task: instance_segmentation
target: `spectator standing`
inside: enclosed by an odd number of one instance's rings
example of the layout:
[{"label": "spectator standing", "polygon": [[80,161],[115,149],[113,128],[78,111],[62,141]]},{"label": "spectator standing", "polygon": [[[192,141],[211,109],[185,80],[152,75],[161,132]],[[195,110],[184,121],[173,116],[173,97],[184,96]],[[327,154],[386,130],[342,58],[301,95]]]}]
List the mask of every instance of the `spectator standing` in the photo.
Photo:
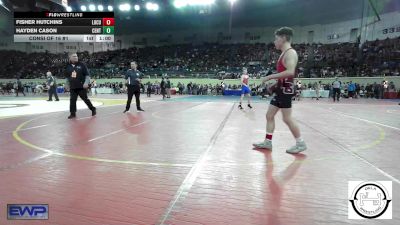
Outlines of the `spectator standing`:
[{"label": "spectator standing", "polygon": [[165,97],[166,91],[166,83],[164,78],[162,78],[162,80],[160,84],[161,91],[162,97],[163,95],[163,100],[164,100],[166,96]]},{"label": "spectator standing", "polygon": [[341,87],[341,83],[338,79],[337,77],[336,77],[334,82],[332,83],[333,93],[333,98],[334,102],[337,100],[339,102]]},{"label": "spectator standing", "polygon": [[380,85],[375,82],[374,83],[373,87],[374,97],[377,99],[379,99],[380,93]]},{"label": "spectator standing", "polygon": [[319,100],[320,96],[321,98],[320,93],[321,85],[321,81],[320,81],[318,82],[317,82],[315,87],[316,95],[316,100]]},{"label": "spectator standing", "polygon": [[183,93],[184,85],[179,82],[178,84],[179,94],[182,95]]},{"label": "spectator standing", "polygon": [[161,90],[160,85],[158,82],[157,83],[156,81],[155,87],[156,95],[159,95],[160,93],[160,88]]},{"label": "spectator standing", "polygon": [[351,81],[350,82],[347,87],[348,93],[349,98],[353,98],[356,88],[354,83]]},{"label": "spectator standing", "polygon": [[147,84],[147,97],[151,97],[152,84],[149,82]]},{"label": "spectator standing", "polygon": [[191,81],[190,83],[187,84],[187,90],[189,95],[192,95],[192,90],[193,86]]},{"label": "spectator standing", "polygon": [[166,83],[166,88],[167,98],[170,98],[171,96],[171,84],[169,79],[167,76]]},{"label": "spectator standing", "polygon": [[95,79],[93,79],[93,81],[91,83],[91,88],[92,96],[95,95],[97,95],[97,83]]},{"label": "spectator standing", "polygon": [[16,96],[17,98],[20,91],[24,96],[26,96],[24,92],[24,88],[20,79],[18,77],[17,79],[15,87],[16,86],[15,88],[16,92]]},{"label": "spectator standing", "polygon": [[[296,83],[296,88],[295,86],[296,91],[295,92],[295,96],[294,98],[298,100],[299,101],[300,101],[302,92],[302,88],[303,88],[301,80],[298,80]],[[311,87],[311,83],[309,83],[310,89]]]},{"label": "spectator standing", "polygon": [[356,90],[355,88],[356,92],[355,90],[355,98],[358,98],[360,95],[360,91],[361,89],[359,84],[357,83],[355,83]]},{"label": "spectator standing", "polygon": [[56,100],[54,101],[59,101],[56,88],[57,88],[56,79],[55,79],[50,71],[49,70],[46,74],[47,78],[47,83],[49,99],[46,101],[52,101],[52,96],[54,95]]}]

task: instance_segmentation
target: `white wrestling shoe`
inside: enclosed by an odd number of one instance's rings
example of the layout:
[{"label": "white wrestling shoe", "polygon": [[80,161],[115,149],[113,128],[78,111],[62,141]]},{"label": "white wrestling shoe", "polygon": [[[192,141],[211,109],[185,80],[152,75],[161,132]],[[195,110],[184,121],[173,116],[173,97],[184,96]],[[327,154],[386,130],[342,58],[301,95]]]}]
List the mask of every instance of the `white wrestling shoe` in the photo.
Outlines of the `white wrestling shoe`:
[{"label": "white wrestling shoe", "polygon": [[296,145],[286,150],[286,152],[292,154],[296,154],[304,151],[308,148],[307,147],[304,141],[300,141],[302,142],[296,142]]},{"label": "white wrestling shoe", "polygon": [[272,150],[272,141],[267,139],[266,138],[263,142],[259,143],[254,143],[253,145],[255,148],[266,149]]}]

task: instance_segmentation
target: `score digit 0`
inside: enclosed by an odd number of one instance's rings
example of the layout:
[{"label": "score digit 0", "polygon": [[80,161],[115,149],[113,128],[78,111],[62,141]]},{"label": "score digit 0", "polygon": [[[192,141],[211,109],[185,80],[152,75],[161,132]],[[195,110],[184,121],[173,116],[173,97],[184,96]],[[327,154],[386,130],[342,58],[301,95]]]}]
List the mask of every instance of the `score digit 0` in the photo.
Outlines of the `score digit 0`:
[{"label": "score digit 0", "polygon": [[103,18],[103,26],[114,26],[114,18]]},{"label": "score digit 0", "polygon": [[114,34],[114,26],[103,26],[103,34]]}]

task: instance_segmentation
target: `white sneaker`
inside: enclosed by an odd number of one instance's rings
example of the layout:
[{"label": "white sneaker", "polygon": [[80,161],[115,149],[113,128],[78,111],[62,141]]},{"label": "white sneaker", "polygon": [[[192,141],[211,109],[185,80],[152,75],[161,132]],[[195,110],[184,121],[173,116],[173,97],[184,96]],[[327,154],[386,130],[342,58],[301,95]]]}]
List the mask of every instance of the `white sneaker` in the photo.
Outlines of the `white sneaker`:
[{"label": "white sneaker", "polygon": [[263,142],[259,143],[254,143],[253,145],[255,148],[266,149],[272,150],[272,141],[267,139],[266,138]]},{"label": "white sneaker", "polygon": [[297,142],[296,145],[286,150],[286,152],[292,154],[296,154],[306,150],[307,148],[307,147],[304,141],[300,141],[302,142]]}]

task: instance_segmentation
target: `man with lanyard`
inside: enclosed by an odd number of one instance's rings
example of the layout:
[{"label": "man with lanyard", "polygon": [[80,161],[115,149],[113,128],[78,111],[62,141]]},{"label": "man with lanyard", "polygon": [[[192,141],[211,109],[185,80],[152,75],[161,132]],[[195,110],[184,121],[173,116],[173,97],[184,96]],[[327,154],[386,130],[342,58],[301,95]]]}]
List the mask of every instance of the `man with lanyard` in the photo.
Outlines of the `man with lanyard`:
[{"label": "man with lanyard", "polygon": [[129,111],[133,95],[135,95],[137,111],[142,112],[140,111],[145,111],[141,108],[140,103],[140,90],[141,86],[140,82],[143,75],[140,71],[137,70],[137,63],[134,61],[130,63],[131,68],[126,72],[125,77],[128,90],[128,98],[125,111],[123,112],[125,113]]},{"label": "man with lanyard", "polygon": [[89,71],[84,63],[79,62],[78,59],[77,53],[70,53],[69,56],[69,63],[66,68],[65,72],[66,82],[65,88],[66,90],[70,89],[70,115],[67,119],[72,119],[76,117],[76,103],[78,95],[85,103],[92,112],[92,116],[96,116],[96,109],[88,98],[87,93],[87,89],[89,85],[90,81],[90,76]]},{"label": "man with lanyard", "polygon": [[60,101],[59,100],[56,89],[57,86],[55,78],[53,77],[51,72],[49,70],[46,74],[47,78],[47,82],[49,98],[47,101],[52,101],[52,96],[54,95],[56,99],[56,101]]},{"label": "man with lanyard", "polygon": [[277,73],[267,76],[263,80],[264,83],[272,79],[277,79],[275,95],[271,101],[266,115],[267,123],[265,140],[262,142],[253,144],[254,148],[259,148],[272,150],[272,138],[275,127],[275,116],[279,110],[282,112],[282,118],[284,122],[288,127],[297,142],[293,147],[287,149],[286,152],[293,154],[299,153],[307,149],[307,147],[304,141],[301,137],[300,130],[296,122],[292,117],[292,98],[294,94],[294,78],[296,74],[296,69],[298,61],[298,56],[296,51],[291,46],[291,42],[293,35],[293,29],[286,27],[282,27],[275,32],[275,47],[282,52],[277,63]]}]

